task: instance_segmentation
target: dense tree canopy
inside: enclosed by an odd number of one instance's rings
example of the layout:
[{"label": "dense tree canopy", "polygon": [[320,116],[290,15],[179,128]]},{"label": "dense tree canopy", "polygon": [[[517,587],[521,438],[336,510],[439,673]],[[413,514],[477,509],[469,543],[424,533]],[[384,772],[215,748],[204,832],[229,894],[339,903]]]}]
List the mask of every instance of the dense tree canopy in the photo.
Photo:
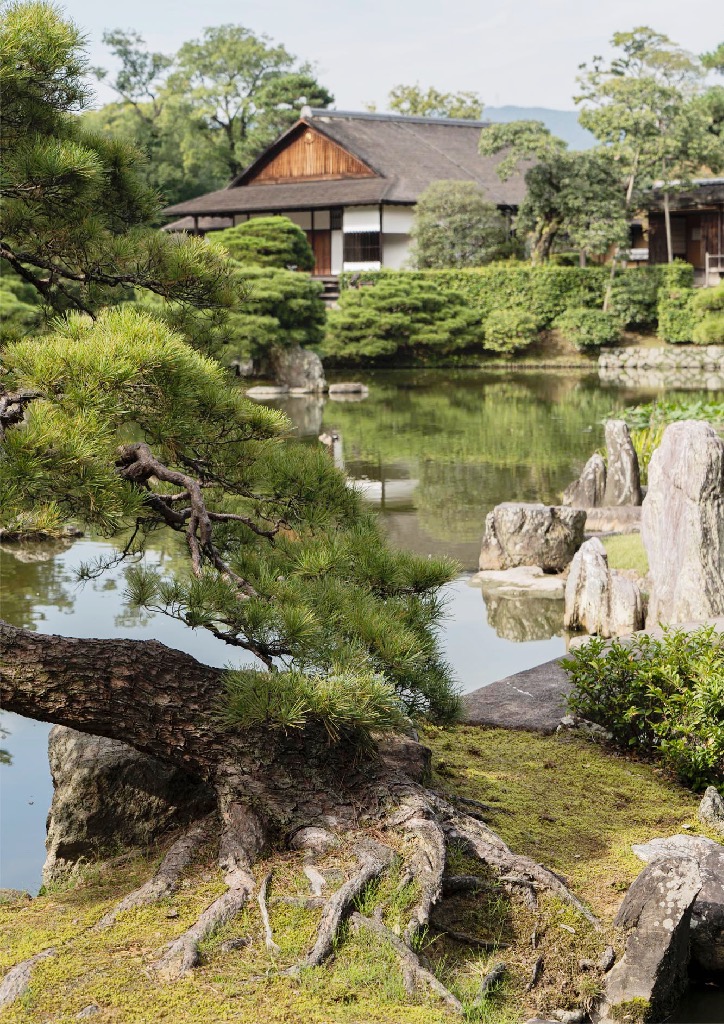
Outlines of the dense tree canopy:
[{"label": "dense tree canopy", "polygon": [[483,103],[477,93],[464,91],[458,92],[442,92],[431,86],[425,91],[418,82],[413,85],[396,85],[389,93],[388,105],[391,111],[402,114],[414,116],[455,118],[462,119],[479,120],[483,113]]},{"label": "dense tree canopy", "polygon": [[415,207],[412,233],[414,259],[416,267],[438,269],[480,266],[504,255],[508,248],[508,226],[505,219],[494,204],[487,200],[483,191],[474,181],[435,181],[421,194]]}]

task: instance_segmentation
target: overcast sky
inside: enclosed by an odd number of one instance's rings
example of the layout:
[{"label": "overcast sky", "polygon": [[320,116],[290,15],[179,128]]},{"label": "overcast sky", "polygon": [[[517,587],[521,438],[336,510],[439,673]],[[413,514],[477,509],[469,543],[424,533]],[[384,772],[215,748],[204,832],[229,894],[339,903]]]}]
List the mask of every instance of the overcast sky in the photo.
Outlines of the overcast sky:
[{"label": "overcast sky", "polygon": [[[93,63],[109,67],[110,59],[100,39],[107,28],[135,28],[153,49],[171,53],[184,41],[198,37],[204,27],[233,22],[272,37],[298,56],[317,63],[320,79],[335,95],[338,109],[358,110],[371,100],[384,110],[387,93],[394,84],[418,82],[445,90],[473,90],[490,106],[509,104],[571,109],[578,64],[606,51],[612,32],[647,24],[697,53],[713,48],[724,36],[724,4],[719,0],[697,0],[696,4],[673,0],[499,0],[344,0],[305,2],[290,0],[129,0],[110,5],[98,0],[61,0],[61,6],[88,33]],[[112,98],[106,87],[98,86],[99,100]]]}]

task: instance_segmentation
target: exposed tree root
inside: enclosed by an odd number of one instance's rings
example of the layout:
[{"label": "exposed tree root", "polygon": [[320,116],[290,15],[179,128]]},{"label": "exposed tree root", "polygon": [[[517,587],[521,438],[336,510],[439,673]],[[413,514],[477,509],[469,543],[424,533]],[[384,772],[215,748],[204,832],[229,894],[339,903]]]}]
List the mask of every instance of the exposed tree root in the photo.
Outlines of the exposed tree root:
[{"label": "exposed tree root", "polygon": [[[442,881],[446,860],[446,847],[445,836],[440,825],[431,815],[430,807],[421,803],[411,809],[411,814],[402,822],[404,829],[412,835],[413,843],[413,852],[406,862],[405,880],[416,882],[421,892],[418,901],[411,911],[409,919],[404,931],[404,941],[410,944],[419,931],[425,927],[429,921],[432,907],[440,899],[442,892]],[[392,819],[399,822],[400,812]]]},{"label": "exposed tree root", "polygon": [[264,928],[266,950],[272,953],[280,953],[280,947],[274,942],[266,902],[267,889],[271,878],[271,873],[268,873],[265,877],[260,888],[257,898]]},{"label": "exposed tree root", "polygon": [[503,962],[499,962],[483,977],[478,994],[471,1005],[470,1009],[475,1010],[479,1009],[493,988],[501,981],[504,974],[507,969],[507,965]]},{"label": "exposed tree root", "polygon": [[181,875],[191,862],[196,852],[208,837],[213,816],[209,816],[196,824],[171,846],[152,879],[127,896],[110,911],[101,918],[93,928],[97,931],[105,930],[114,924],[119,915],[135,907],[155,902],[171,894],[177,887]]},{"label": "exposed tree root", "polygon": [[437,931],[446,935],[459,943],[472,946],[476,946],[485,950],[506,949],[509,944],[503,943],[493,940],[482,939],[450,928],[433,917],[430,921],[431,926]]},{"label": "exposed tree root", "polygon": [[219,860],[228,889],[203,912],[192,926],[174,941],[170,943],[161,957],[150,966],[152,970],[162,981],[175,981],[190,972],[199,962],[199,944],[210,933],[232,919],[241,911],[256,885],[250,868],[259,850],[264,832],[257,817],[247,809],[237,804],[222,805],[222,816],[225,820],[225,827],[222,836]]},{"label": "exposed tree root", "polygon": [[464,875],[462,876],[445,876],[442,881],[443,892],[443,896],[448,896],[463,893],[467,893],[484,891],[491,892],[496,890],[497,886],[486,880],[477,876],[471,875]]},{"label": "exposed tree root", "polygon": [[28,990],[34,966],[39,962],[55,955],[56,949],[51,947],[36,954],[13,967],[7,972],[0,983],[0,1009],[10,1006]]},{"label": "exposed tree root", "polygon": [[301,965],[305,967],[319,966],[330,954],[340,926],[353,901],[358,897],[370,882],[380,877],[393,861],[393,854],[389,847],[369,840],[363,844],[359,844],[356,851],[361,863],[358,872],[332,895],[325,905],[314,945]]},{"label": "exposed tree root", "polygon": [[444,1001],[448,1007],[463,1016],[464,1009],[461,1003],[430,971],[423,967],[418,956],[405,942],[382,923],[355,912],[350,917],[353,927],[367,929],[390,943],[401,960],[403,972],[408,989],[417,985],[421,985],[427,987]]}]

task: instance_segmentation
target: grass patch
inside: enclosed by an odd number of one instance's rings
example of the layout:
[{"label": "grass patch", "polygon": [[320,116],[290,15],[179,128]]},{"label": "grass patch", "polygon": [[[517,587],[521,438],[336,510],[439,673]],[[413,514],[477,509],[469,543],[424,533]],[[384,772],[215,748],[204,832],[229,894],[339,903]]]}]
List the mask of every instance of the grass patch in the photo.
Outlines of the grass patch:
[{"label": "grass patch", "polygon": [[[60,946],[57,956],[38,965],[29,993],[2,1017],[9,1024],[33,1024],[52,1019],[55,1024],[70,1024],[87,1004],[97,1003],[96,1024],[146,1024],[150,1021],[172,1021],[176,1024],[254,1024],[258,1021],[318,1024],[440,1024],[457,1019],[426,994],[407,996],[396,956],[386,943],[365,932],[347,932],[332,961],[297,978],[279,977],[278,970],[300,959],[312,943],[320,912],[273,902],[276,894],[309,892],[300,854],[280,854],[257,868],[257,877],[274,870],[269,894],[271,925],[281,952],[273,957],[266,951],[256,902],[204,943],[202,965],[179,984],[158,985],[142,972],[163,944],[178,935],[223,888],[210,850],[190,869],[177,893],[161,904],[128,912],[109,932],[94,934],[90,927],[116,901],[150,875],[162,851],[156,849],[153,861],[141,856],[117,866],[87,871],[77,884],[13,906],[0,906],[0,971],[48,945]],[[706,834],[696,823],[697,798],[649,764],[637,763],[581,739],[464,727],[425,730],[424,739],[433,749],[434,787],[491,804],[490,823],[511,847],[562,873],[605,923],[598,934],[569,907],[545,895],[535,910],[494,883],[488,892],[451,898],[436,908],[435,919],[455,931],[509,946],[492,952],[458,942],[433,926],[420,938],[421,949],[442,981],[469,1005],[475,999],[482,977],[501,959],[510,965],[503,982],[471,1019],[488,1024],[512,1024],[593,998],[600,982],[597,974],[579,970],[580,958],[596,959],[612,935],[609,927],[623,893],[642,866],[629,850],[632,843],[688,829]],[[398,928],[416,894],[411,886],[398,892],[399,870],[395,869],[359,899],[365,914],[381,906],[385,924]],[[353,866],[339,851],[332,851],[320,868],[332,883],[340,884]],[[479,864],[455,847],[449,857],[448,872],[486,874]],[[524,991],[537,956],[545,956],[545,977],[531,994]],[[244,936],[252,941],[244,948],[221,953],[223,940]]]},{"label": "grass patch", "polygon": [[648,559],[640,533],[612,535],[601,539],[607,554],[609,567],[618,570],[634,570],[640,577],[644,577],[648,572]]}]

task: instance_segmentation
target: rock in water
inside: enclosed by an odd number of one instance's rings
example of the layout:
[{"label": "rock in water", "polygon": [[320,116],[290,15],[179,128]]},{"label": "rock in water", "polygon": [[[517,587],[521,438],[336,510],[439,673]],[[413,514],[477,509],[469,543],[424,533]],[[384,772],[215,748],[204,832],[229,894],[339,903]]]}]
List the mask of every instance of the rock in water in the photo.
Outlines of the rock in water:
[{"label": "rock in water", "polygon": [[322,362],[316,353],[295,344],[288,347],[274,346],[268,354],[269,370],[276,384],[287,387],[297,392],[319,392],[325,390],[326,384]]},{"label": "rock in water", "polygon": [[701,887],[701,879],[696,862],[689,859],[661,859],[647,865],[630,887],[614,923],[628,932],[624,956],[606,975],[604,1000],[599,1012],[599,1020],[621,1020],[624,1009],[621,1005],[636,999],[645,1000],[649,1005],[646,1020],[663,1020],[675,1007],[688,982],[689,943],[693,907]]},{"label": "rock in water", "polygon": [[638,459],[632,442],[627,424],[622,420],[607,420],[605,426],[605,433],[607,452],[607,467],[605,491],[603,505],[607,506],[630,505],[637,506],[642,504],[642,497]]},{"label": "rock in water", "polygon": [[649,468],[649,485],[642,512],[642,538],[648,556],[651,584],[648,623],[652,625],[704,620],[724,614],[724,443],[709,425],[699,421],[683,421],[667,426],[660,446],[653,454]]},{"label": "rock in water", "polygon": [[594,453],[584,467],[579,478],[568,486],[564,492],[562,500],[563,505],[586,509],[603,506],[606,486],[606,465],[602,456],[598,453]]},{"label": "rock in water", "polygon": [[546,571],[563,571],[583,541],[586,516],[586,511],[567,507],[507,502],[497,506],[487,515],[479,565],[480,570],[503,569],[535,565]]},{"label": "rock in water", "polygon": [[710,786],[706,790],[703,798],[698,809],[698,819],[724,836],[724,801],[716,788]]},{"label": "rock in water", "polygon": [[701,880],[701,888],[694,904],[691,921],[691,957],[694,963],[706,973],[716,973],[724,971],[724,847],[718,843],[701,836],[675,835],[633,846],[634,853],[641,859],[649,863],[663,862],[667,865],[674,861],[692,862],[697,866]]},{"label": "rock in water", "polygon": [[54,794],[48,819],[47,854],[42,876],[45,884],[60,877],[81,860],[96,860],[104,855],[111,856],[128,847],[146,845],[162,834],[208,813],[215,805],[213,793],[202,783],[178,769],[166,766],[119,741],[85,734],[62,726],[54,726],[49,736],[49,761],[54,784]]},{"label": "rock in water", "polygon": [[572,560],[565,591],[564,628],[581,629],[590,634],[605,637],[625,635],[643,627],[643,603],[639,589],[634,582],[609,569],[605,548],[598,538],[590,538],[579,549]]}]

